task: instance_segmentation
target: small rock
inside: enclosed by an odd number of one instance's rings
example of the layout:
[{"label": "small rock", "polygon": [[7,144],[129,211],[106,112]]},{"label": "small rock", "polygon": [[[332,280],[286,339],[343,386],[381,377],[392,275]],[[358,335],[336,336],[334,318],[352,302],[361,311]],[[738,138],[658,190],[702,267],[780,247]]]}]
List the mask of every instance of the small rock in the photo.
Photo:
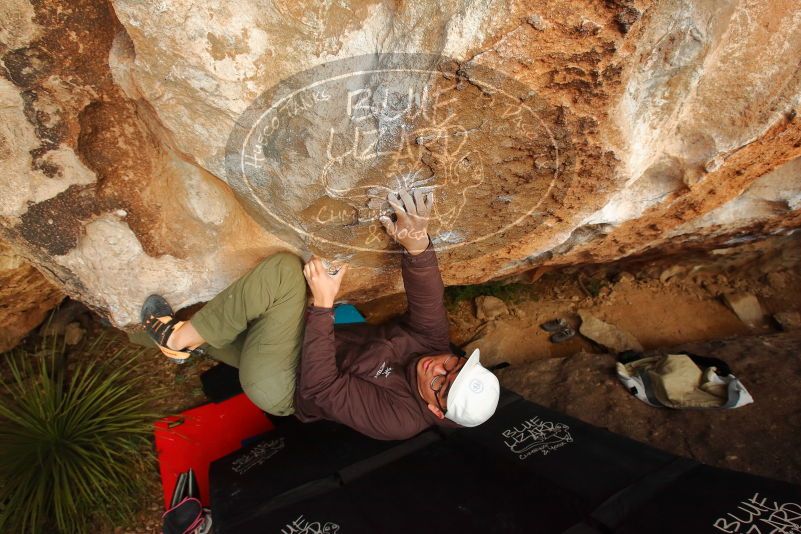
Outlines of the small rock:
[{"label": "small rock", "polygon": [[789,311],[785,312],[780,312],[773,315],[773,317],[784,331],[801,329],[801,313],[794,311]]},{"label": "small rock", "polygon": [[617,283],[634,283],[636,280],[635,276],[629,272],[623,271],[617,276]]},{"label": "small rock", "polygon": [[780,290],[785,289],[788,285],[789,277],[787,272],[771,272],[767,274],[766,279],[769,286],[774,289]]},{"label": "small rock", "polygon": [[659,277],[661,283],[666,283],[672,278],[683,272],[684,268],[678,265],[674,265],[662,271]]},{"label": "small rock", "polygon": [[64,332],[64,340],[66,344],[70,346],[77,345],[84,338],[85,331],[78,322],[71,322],[65,327]]},{"label": "small rock", "polygon": [[484,321],[494,320],[498,317],[509,314],[509,310],[503,300],[493,296],[479,296],[475,298],[476,312],[477,319]]},{"label": "small rock", "polygon": [[750,293],[740,292],[728,293],[723,295],[723,301],[744,323],[750,326],[755,326],[761,323],[764,317],[764,313],[760,304],[756,296]]},{"label": "small rock", "polygon": [[580,310],[579,314],[581,321],[579,332],[584,336],[614,352],[618,353],[628,350],[632,350],[640,352],[644,350],[642,346],[636,338],[630,333],[615,326],[600,320],[585,310]]},{"label": "small rock", "polygon": [[81,319],[81,317],[87,315],[88,311],[84,305],[77,301],[69,301],[61,306],[53,315],[44,327],[42,331],[43,335],[66,335],[66,330],[68,325]]},{"label": "small rock", "polygon": [[548,27],[548,23],[540,16],[536,14],[526,17],[526,22],[534,28],[539,31],[545,31]]}]

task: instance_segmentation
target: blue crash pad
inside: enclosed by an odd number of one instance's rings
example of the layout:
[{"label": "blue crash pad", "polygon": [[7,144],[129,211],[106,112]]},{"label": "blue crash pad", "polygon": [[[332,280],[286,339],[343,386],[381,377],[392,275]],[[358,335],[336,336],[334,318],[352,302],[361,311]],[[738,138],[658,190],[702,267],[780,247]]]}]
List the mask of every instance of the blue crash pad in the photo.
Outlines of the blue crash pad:
[{"label": "blue crash pad", "polygon": [[356,307],[350,304],[340,304],[335,306],[334,311],[334,324],[346,324],[363,323],[367,321],[365,319],[361,314],[356,308]]}]

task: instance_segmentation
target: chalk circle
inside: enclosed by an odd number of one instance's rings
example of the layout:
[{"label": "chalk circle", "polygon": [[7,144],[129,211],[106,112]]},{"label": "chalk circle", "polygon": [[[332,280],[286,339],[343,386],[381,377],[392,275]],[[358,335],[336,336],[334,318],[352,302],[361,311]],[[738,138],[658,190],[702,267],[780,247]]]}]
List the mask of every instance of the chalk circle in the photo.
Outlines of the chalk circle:
[{"label": "chalk circle", "polygon": [[236,121],[225,150],[226,180],[254,218],[274,234],[320,248],[336,248],[346,252],[400,253],[390,242],[377,218],[391,212],[386,193],[404,188],[435,195],[428,231],[438,252],[479,246],[481,253],[524,237],[546,220],[549,207],[558,202],[570,185],[572,147],[567,129],[559,125],[562,111],[536,95],[529,87],[507,75],[479,65],[461,64],[447,57],[422,54],[378,54],[352,57],[323,64],[282,80],[257,98]]}]

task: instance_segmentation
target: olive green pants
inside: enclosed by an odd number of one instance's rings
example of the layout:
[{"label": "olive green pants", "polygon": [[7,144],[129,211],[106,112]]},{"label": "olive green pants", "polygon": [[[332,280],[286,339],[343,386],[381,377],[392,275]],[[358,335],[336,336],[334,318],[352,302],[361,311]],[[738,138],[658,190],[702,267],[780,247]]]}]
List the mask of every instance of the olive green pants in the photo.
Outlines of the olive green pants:
[{"label": "olive green pants", "polygon": [[279,252],[269,257],[210,301],[192,317],[191,323],[208,344],[207,352],[216,359],[238,368],[240,381],[245,394],[260,408],[273,415],[284,416],[294,413],[293,401],[296,379],[296,371],[302,348],[305,310],[307,301],[305,279],[302,272],[303,264],[299,257],[287,252]]}]

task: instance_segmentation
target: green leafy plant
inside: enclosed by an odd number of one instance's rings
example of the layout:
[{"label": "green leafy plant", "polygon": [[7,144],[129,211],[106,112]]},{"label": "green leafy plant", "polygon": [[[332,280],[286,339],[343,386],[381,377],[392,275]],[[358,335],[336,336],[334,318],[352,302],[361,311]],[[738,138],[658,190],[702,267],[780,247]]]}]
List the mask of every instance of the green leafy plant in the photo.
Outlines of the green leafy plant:
[{"label": "green leafy plant", "polygon": [[508,302],[515,303],[526,297],[533,298],[532,287],[526,284],[515,283],[489,282],[484,284],[447,286],[445,289],[445,303],[447,308],[451,310],[460,302],[464,300],[471,300],[476,297],[483,295],[494,296]]},{"label": "green leafy plant", "polygon": [[148,412],[149,399],[142,394],[142,377],[134,374],[134,361],[142,351],[104,334],[85,344],[80,355],[65,358],[66,348],[61,338],[45,337],[35,353],[19,349],[6,354],[4,378],[0,380],[0,532],[53,532],[70,533],[87,532],[97,525],[108,526],[113,522],[130,521],[143,488],[138,475],[152,458],[150,440],[153,415]]},{"label": "green leafy plant", "polygon": [[577,280],[580,287],[588,296],[593,297],[597,297],[600,293],[602,288],[609,285],[606,281],[601,278],[592,278],[584,279],[580,275]]}]

